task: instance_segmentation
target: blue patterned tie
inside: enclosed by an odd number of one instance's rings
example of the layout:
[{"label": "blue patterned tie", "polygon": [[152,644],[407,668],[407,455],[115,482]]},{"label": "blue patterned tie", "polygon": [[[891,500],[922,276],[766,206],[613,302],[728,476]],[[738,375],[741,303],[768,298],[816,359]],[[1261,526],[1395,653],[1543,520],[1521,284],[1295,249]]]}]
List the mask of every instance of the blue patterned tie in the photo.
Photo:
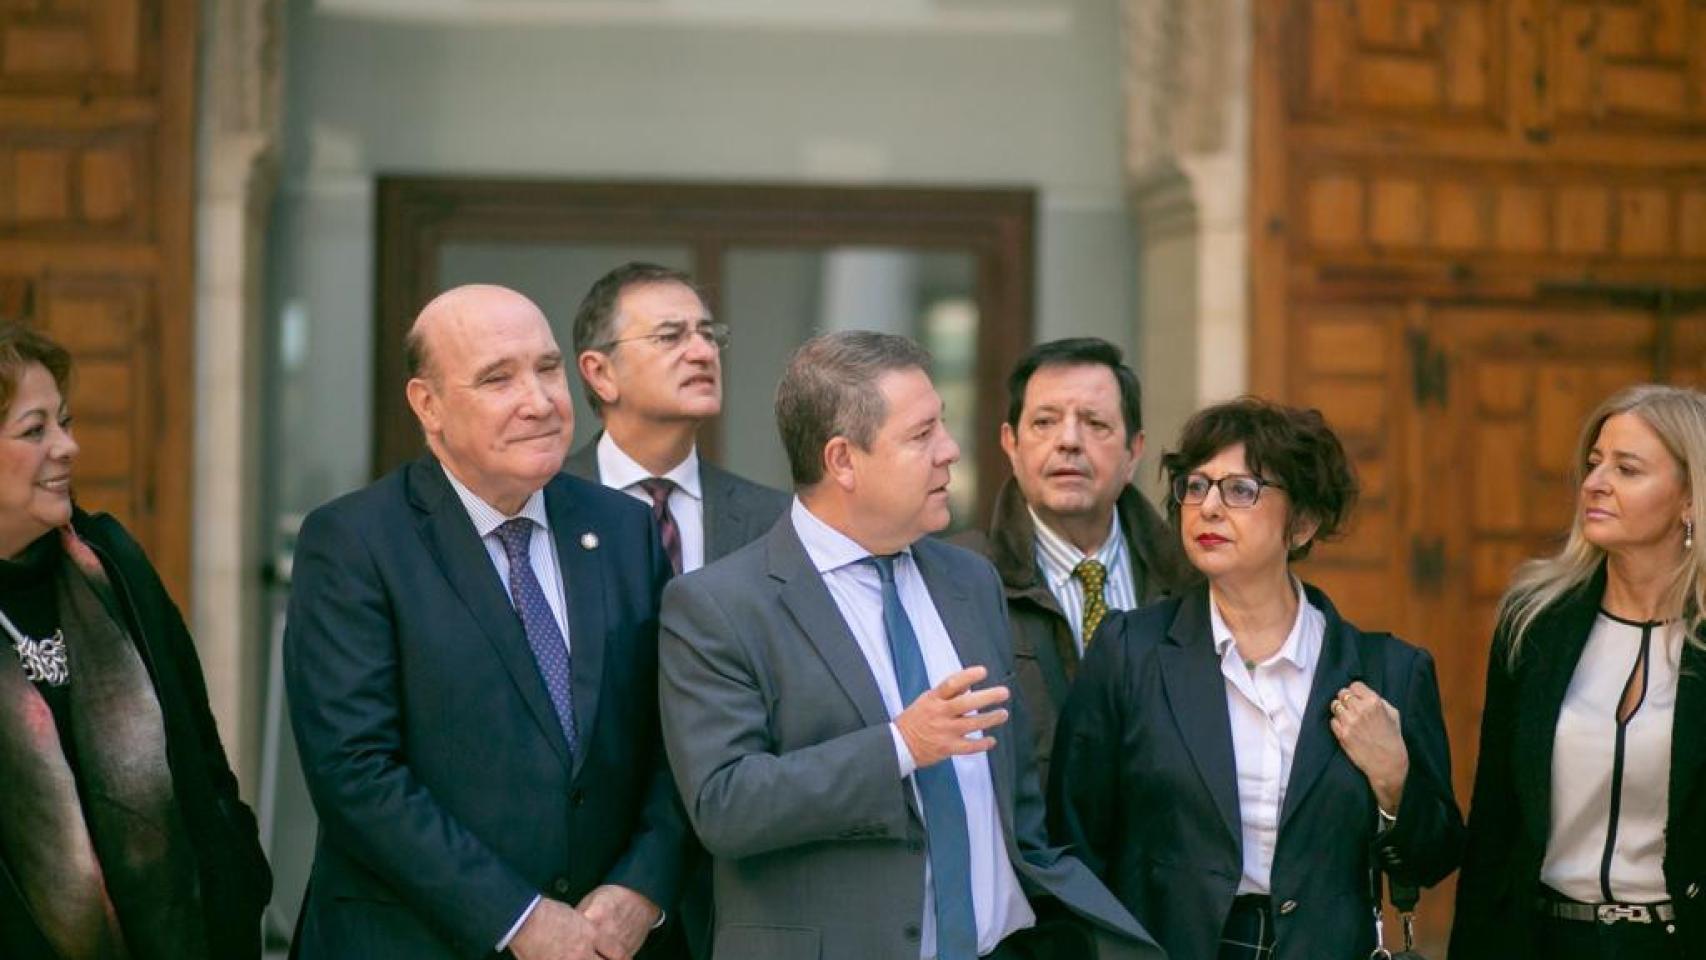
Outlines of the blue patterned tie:
[{"label": "blue patterned tie", "polygon": [[572,663],[566,643],[531,564],[530,545],[536,524],[530,518],[516,517],[505,522],[495,531],[504,548],[509,568],[509,589],[513,604],[522,622],[526,636],[556,712],[571,753],[577,748],[577,734],[572,701]]},{"label": "blue patterned tie", "polygon": [[[976,922],[971,882],[969,830],[961,790],[952,758],[916,770],[913,775],[922,799],[934,899],[936,926],[936,955],[939,960],[976,960],[978,955]],[[931,687],[917,637],[899,598],[895,577],[893,556],[873,556],[868,559],[876,568],[881,579],[884,623],[902,702],[909,705]]]}]

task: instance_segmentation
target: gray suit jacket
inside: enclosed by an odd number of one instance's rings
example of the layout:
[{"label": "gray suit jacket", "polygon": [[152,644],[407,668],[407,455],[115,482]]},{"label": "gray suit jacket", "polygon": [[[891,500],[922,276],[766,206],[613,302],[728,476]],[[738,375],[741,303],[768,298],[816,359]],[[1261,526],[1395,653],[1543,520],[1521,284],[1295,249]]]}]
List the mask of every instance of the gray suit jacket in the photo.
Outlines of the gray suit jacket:
[{"label": "gray suit jacket", "polygon": [[[703,497],[705,561],[709,563],[731,553],[764,534],[787,510],[792,499],[790,494],[750,481],[710,463],[701,456],[700,474]],[[564,462],[564,471],[595,482],[602,482],[598,468],[596,447],[603,434],[602,430]]]},{"label": "gray suit jacket", "polygon": [[[926,858],[925,830],[912,793],[901,778],[885,707],[867,662],[786,515],[764,537],[715,564],[671,581],[662,599],[660,697],[667,752],[692,822],[712,856],[716,909],[715,958],[778,960],[917,960]],[[1162,957],[1153,941],[1077,858],[1047,845],[1042,798],[1033,765],[1022,703],[1014,701],[1010,729],[988,755],[1008,853],[1028,896],[1050,895],[1093,924],[1117,948],[1100,956]],[[989,667],[988,684],[1010,683],[1013,671],[1000,583],[990,563],[958,547],[927,538],[913,545],[914,556],[963,664]]]}]

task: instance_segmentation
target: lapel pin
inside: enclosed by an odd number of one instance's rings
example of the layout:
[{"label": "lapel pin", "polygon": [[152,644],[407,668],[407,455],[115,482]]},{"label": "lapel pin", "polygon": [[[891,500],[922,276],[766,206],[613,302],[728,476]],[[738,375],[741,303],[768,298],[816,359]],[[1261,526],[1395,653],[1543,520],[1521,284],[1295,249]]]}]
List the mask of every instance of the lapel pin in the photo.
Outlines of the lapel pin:
[{"label": "lapel pin", "polygon": [[582,534],[580,538],[580,545],[586,550],[594,550],[599,546],[600,540],[596,533],[588,531]]}]

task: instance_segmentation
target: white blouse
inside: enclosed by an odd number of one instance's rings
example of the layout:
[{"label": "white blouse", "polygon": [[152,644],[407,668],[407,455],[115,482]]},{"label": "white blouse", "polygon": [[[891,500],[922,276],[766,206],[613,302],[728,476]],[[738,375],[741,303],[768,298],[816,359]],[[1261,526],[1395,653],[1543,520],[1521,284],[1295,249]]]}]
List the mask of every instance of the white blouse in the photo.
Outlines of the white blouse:
[{"label": "white blouse", "polygon": [[[1673,721],[1684,633],[1678,622],[1636,623],[1599,613],[1566,693],[1555,731],[1551,776],[1551,826],[1540,880],[1566,897],[1583,902],[1653,903],[1668,900],[1663,871]],[[1645,680],[1636,706],[1627,723],[1618,723],[1619,706],[1638,663],[1645,662]]]},{"label": "white blouse", "polygon": [[1238,894],[1268,894],[1280,819],[1300,731],[1325,634],[1325,615],[1311,604],[1298,583],[1296,618],[1281,648],[1263,662],[1246,665],[1231,633],[1210,593],[1211,628],[1225,683],[1237,778],[1243,861]]}]

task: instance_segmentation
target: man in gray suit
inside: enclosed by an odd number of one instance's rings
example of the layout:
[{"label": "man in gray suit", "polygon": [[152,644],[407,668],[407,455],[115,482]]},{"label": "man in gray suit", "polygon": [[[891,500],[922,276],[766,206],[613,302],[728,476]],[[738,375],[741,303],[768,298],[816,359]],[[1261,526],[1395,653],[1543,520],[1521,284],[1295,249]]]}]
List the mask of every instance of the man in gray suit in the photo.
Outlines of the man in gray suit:
[{"label": "man in gray suit", "polygon": [[1045,844],[1042,804],[1021,703],[1004,708],[1013,667],[1000,582],[989,562],[928,536],[948,523],[947,484],[959,450],[946,429],[923,349],[897,336],[852,331],[816,338],[796,352],[777,391],[777,418],[798,494],[787,516],[760,540],[666,587],[661,614],[660,699],[667,751],[689,815],[713,861],[716,960],[882,960],[1163,956],[1146,933],[1077,859]]},{"label": "man in gray suit", "polygon": [[729,326],[713,319],[687,274],[655,264],[635,262],[617,267],[594,284],[581,303],[574,324],[574,347],[588,402],[603,420],[604,430],[568,458],[564,468],[572,474],[619,489],[651,505],[676,573],[694,570],[741,547],[766,531],[787,508],[787,494],[752,482],[700,459],[696,445],[699,426],[720,413],[722,397],[720,354],[729,341]]}]

